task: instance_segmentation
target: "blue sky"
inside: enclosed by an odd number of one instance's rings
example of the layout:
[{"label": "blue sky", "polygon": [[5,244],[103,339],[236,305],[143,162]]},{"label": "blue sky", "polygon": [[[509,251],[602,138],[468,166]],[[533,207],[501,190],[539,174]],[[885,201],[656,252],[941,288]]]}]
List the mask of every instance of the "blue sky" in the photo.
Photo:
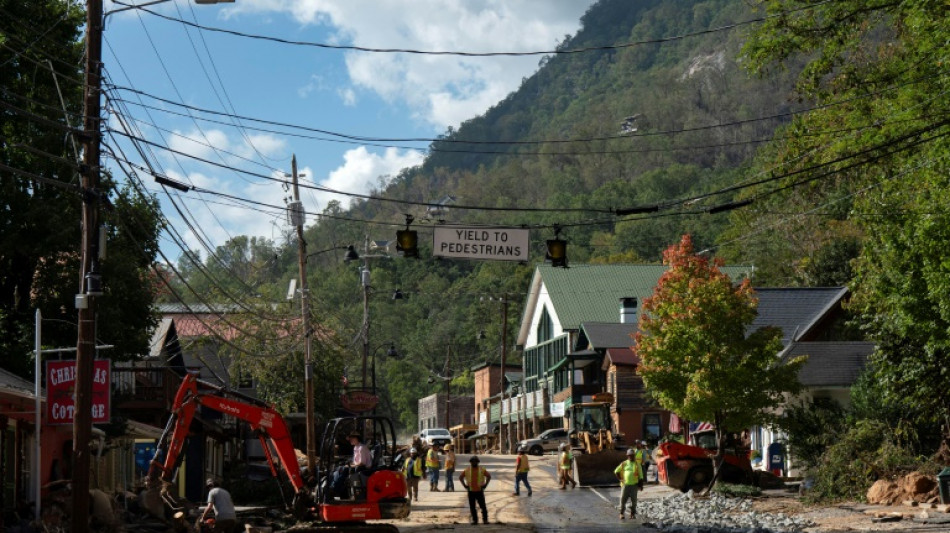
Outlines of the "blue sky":
[{"label": "blue sky", "polygon": [[[357,136],[396,138],[432,138],[482,113],[517,88],[523,78],[535,72],[541,56],[511,57],[465,57],[343,51],[273,42],[198,29],[135,9],[108,15],[104,37],[104,66],[109,83],[168,100],[164,102],[125,89],[111,93],[120,100],[111,105],[109,127],[121,131],[125,126],[155,144],[149,157],[164,175],[186,184],[282,207],[290,193],[279,183],[173,154],[163,147],[254,173],[281,178],[291,170],[291,155],[295,153],[303,179],[339,191],[366,193],[406,167],[421,163],[428,142],[403,143],[397,148],[326,140],[326,135],[294,130],[319,139],[287,135],[288,128],[265,126],[285,133],[255,131],[255,122],[194,112],[170,102],[231,114]],[[294,41],[379,48],[482,52],[550,50],[579,28],[579,19],[594,0],[388,0],[237,0],[233,3],[202,5],[176,0],[148,7],[156,13],[209,27]],[[214,195],[168,191],[178,196],[184,219],[150,176],[143,179],[162,199],[162,209],[191,249],[201,250],[200,237],[216,246],[237,235],[262,236],[280,242],[290,229],[281,212],[265,208],[255,210]],[[303,189],[300,196],[308,212],[321,212],[330,200],[349,201],[345,196]],[[161,246],[173,261],[182,251],[166,236]],[[121,145],[127,159],[142,163],[132,146],[116,140],[106,142]],[[196,120],[192,117],[211,117],[226,124]],[[123,7],[107,0],[106,12]]]}]

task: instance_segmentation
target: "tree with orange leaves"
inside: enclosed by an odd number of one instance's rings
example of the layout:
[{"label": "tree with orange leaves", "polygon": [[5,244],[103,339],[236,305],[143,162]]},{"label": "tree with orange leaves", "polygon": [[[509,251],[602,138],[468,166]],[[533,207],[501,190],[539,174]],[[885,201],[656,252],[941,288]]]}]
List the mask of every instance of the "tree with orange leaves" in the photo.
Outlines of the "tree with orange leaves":
[{"label": "tree with orange leaves", "polygon": [[[758,301],[748,279],[735,283],[720,270],[721,262],[695,254],[690,236],[684,235],[679,244],[673,245],[664,252],[664,262],[669,268],[660,279],[653,295],[643,302],[635,348],[642,362],[638,369],[651,396],[663,407],[686,419],[711,422],[715,425],[720,450],[724,449],[726,434],[769,422],[787,393],[797,393],[801,388],[796,375],[806,359],[782,362],[778,355],[782,348],[780,329],[773,327],[749,329],[757,315]],[[714,479],[718,479],[718,471],[722,460],[721,451],[714,461]]]}]

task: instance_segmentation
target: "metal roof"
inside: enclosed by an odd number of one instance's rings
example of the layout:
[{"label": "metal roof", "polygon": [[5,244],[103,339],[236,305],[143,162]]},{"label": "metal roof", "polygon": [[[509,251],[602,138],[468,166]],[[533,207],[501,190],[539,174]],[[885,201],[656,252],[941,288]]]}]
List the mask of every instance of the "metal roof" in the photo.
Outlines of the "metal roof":
[{"label": "metal roof", "polygon": [[[668,268],[666,265],[640,264],[578,264],[566,269],[540,264],[537,268],[531,290],[540,291],[541,287],[536,285],[542,284],[549,296],[562,327],[566,330],[577,330],[583,322],[619,322],[620,298],[635,297],[640,301],[652,295],[659,279]],[[750,275],[753,270],[752,266],[727,266],[720,269],[732,279],[737,281]],[[535,310],[526,308],[527,313]],[[533,300],[529,294],[529,302]]]}]

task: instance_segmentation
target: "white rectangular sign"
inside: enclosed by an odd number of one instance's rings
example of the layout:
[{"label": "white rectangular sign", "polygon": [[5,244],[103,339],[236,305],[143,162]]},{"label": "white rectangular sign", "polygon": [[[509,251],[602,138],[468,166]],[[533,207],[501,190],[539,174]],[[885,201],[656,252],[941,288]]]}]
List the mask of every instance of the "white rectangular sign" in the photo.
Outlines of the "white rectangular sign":
[{"label": "white rectangular sign", "polygon": [[558,402],[554,403],[549,403],[549,410],[552,417],[563,417],[565,413],[565,407],[564,402]]},{"label": "white rectangular sign", "polygon": [[433,237],[433,255],[439,257],[488,260],[521,261],[527,261],[530,238],[529,229],[513,228],[463,228],[435,227]]}]

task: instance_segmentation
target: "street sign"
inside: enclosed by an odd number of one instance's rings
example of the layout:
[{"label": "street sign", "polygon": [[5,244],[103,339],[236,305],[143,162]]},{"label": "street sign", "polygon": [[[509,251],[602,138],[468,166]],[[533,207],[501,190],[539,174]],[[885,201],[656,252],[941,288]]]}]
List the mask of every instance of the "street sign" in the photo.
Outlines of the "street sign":
[{"label": "street sign", "polygon": [[435,227],[433,235],[433,255],[439,257],[481,260],[528,261],[530,234],[529,229],[515,228],[479,228]]},{"label": "street sign", "polygon": [[362,391],[348,391],[341,396],[341,400],[343,408],[354,413],[358,413],[371,410],[378,404],[378,397],[368,392]]},{"label": "street sign", "polygon": [[[73,424],[75,412],[75,398],[76,360],[66,361],[48,361],[46,386],[47,394],[47,420],[49,424],[58,425],[64,425]],[[95,424],[106,423],[110,422],[110,400],[111,396],[110,359],[96,359],[94,365],[92,390],[91,421]]]}]

